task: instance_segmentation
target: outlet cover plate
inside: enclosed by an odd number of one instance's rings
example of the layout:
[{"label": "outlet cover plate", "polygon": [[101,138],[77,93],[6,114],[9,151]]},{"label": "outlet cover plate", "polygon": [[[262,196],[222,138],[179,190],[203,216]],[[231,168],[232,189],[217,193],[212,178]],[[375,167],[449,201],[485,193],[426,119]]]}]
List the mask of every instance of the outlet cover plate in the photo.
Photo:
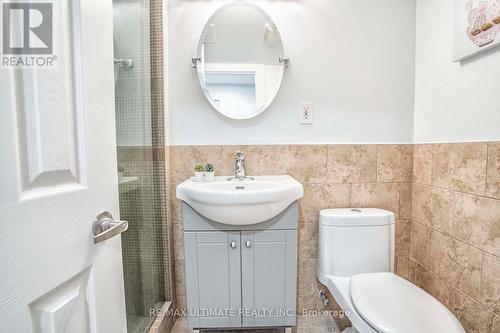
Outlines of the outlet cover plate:
[{"label": "outlet cover plate", "polygon": [[313,103],[311,102],[299,102],[299,120],[300,124],[308,124],[308,125],[313,123]]}]

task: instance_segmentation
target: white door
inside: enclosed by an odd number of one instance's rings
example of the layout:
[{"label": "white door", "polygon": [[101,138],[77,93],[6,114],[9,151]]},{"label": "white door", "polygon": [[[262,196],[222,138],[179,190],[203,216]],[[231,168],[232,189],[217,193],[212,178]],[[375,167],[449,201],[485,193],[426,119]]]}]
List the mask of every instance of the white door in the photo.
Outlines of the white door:
[{"label": "white door", "polygon": [[[0,68],[0,332],[16,333],[31,332],[99,332],[103,333],[126,332],[125,309],[120,235],[94,245],[92,223],[96,215],[102,211],[109,211],[117,217],[119,213],[116,165],[112,46],[112,0],[53,0],[53,53],[57,55],[55,66],[32,69]],[[20,30],[11,32],[11,36],[24,33]]]}]

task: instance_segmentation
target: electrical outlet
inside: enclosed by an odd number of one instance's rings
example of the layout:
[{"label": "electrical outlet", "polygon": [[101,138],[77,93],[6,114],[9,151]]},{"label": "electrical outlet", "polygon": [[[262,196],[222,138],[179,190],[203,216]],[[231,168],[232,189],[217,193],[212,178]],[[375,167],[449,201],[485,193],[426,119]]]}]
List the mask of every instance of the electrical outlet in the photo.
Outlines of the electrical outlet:
[{"label": "electrical outlet", "polygon": [[313,122],[313,103],[311,102],[300,102],[299,105],[300,106],[299,111],[299,118],[300,124],[312,124]]}]

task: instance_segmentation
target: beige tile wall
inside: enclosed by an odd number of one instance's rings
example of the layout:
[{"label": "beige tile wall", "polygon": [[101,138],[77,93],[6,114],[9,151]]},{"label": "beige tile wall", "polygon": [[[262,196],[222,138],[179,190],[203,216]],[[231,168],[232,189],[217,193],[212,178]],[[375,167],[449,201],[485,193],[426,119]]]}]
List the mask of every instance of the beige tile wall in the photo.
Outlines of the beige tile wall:
[{"label": "beige tile wall", "polygon": [[432,294],[453,311],[468,332],[500,332],[500,142],[485,143],[414,145],[413,192],[409,272],[410,280]]},{"label": "beige tile wall", "polygon": [[[299,229],[299,255],[298,308],[314,309],[319,307],[315,269],[317,259],[318,211],[325,207],[379,207],[394,211],[398,219],[396,243],[396,271],[433,295],[454,312],[468,332],[500,332],[500,142],[479,143],[416,145],[331,145],[173,146],[171,150],[171,189],[175,193],[175,186],[190,176],[195,163],[215,162],[219,176],[233,174],[233,156],[237,150],[245,151],[247,171],[249,175],[275,174],[290,174],[304,184],[305,195],[301,202]],[[174,245],[176,298],[180,307],[185,307],[184,258],[180,205],[173,194],[172,215]]]},{"label": "beige tile wall", "polygon": [[395,212],[397,220],[396,270],[401,276],[408,277],[409,271],[411,201],[412,191],[413,145],[254,145],[250,146],[171,146],[171,164],[172,214],[174,245],[176,298],[178,306],[185,308],[184,254],[180,202],[175,199],[175,186],[191,176],[195,163],[215,162],[217,175],[232,175],[234,171],[234,155],[239,149],[245,153],[247,174],[252,175],[277,174],[290,174],[304,184],[305,195],[301,202],[299,229],[298,277],[298,309],[315,309],[319,307],[318,288],[315,275],[317,259],[318,211],[323,208],[358,207],[381,207]]}]

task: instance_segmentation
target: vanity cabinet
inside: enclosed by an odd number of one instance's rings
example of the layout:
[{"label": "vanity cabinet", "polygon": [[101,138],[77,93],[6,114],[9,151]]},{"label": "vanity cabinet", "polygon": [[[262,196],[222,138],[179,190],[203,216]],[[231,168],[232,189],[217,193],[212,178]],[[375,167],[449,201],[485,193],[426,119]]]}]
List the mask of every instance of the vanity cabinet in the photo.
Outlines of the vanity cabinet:
[{"label": "vanity cabinet", "polygon": [[187,297],[189,301],[189,321],[195,327],[241,327],[241,316],[239,311],[241,303],[241,273],[240,232],[230,231],[209,231],[207,232],[186,232],[184,236],[185,240],[186,274]]},{"label": "vanity cabinet", "polygon": [[[241,231],[242,244],[241,253],[241,270],[242,308],[244,312],[242,318],[242,327],[269,326],[291,326],[295,324],[296,300],[296,292],[297,230],[263,230],[261,231]],[[252,311],[262,309],[267,310],[265,314]]]},{"label": "vanity cabinet", "polygon": [[281,214],[267,222],[260,224],[245,226],[223,225],[206,219],[194,211],[187,204],[183,206],[187,301],[189,326],[195,328],[244,328],[274,326],[294,326],[296,309],[297,243],[297,204],[295,203]]}]

